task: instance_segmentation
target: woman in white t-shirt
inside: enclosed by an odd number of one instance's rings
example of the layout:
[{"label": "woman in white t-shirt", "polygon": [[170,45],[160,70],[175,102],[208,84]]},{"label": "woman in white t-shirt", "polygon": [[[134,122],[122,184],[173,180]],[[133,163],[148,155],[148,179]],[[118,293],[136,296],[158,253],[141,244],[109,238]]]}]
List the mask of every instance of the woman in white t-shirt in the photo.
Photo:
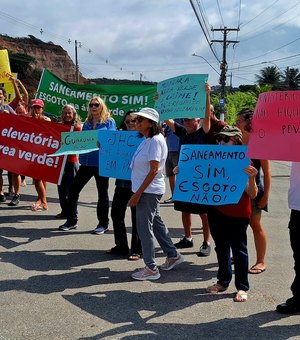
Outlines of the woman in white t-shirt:
[{"label": "woman in white t-shirt", "polygon": [[165,184],[163,171],[168,152],[166,143],[159,124],[159,115],[157,111],[151,108],[142,108],[136,115],[136,128],[146,139],[141,143],[133,156],[131,164],[132,173],[131,177],[133,194],[128,203],[129,206],[136,206],[137,231],[141,241],[143,257],[145,264],[145,268],[139,269],[131,275],[133,279],[140,280],[156,280],[160,278],[160,274],[155,259],[155,252],[154,235],[167,257],[165,263],[159,267],[163,270],[170,270],[180,263],[184,261],[183,256],[178,252],[172,242],[167,228],[161,218],[159,212],[159,202],[165,191]]}]

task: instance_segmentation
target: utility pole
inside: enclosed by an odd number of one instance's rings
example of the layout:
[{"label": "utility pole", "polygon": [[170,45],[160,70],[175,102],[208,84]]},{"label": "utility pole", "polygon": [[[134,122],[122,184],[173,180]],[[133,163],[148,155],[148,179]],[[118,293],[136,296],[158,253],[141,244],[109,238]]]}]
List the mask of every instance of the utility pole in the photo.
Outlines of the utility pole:
[{"label": "utility pole", "polygon": [[79,84],[79,68],[78,64],[77,49],[77,40],[75,40],[75,75],[76,83]]},{"label": "utility pole", "polygon": [[225,99],[226,77],[226,73],[228,68],[226,58],[226,50],[229,44],[231,43],[235,44],[239,42],[240,41],[237,41],[227,40],[227,33],[230,31],[239,31],[239,28],[228,28],[225,26],[224,28],[218,29],[212,29],[213,33],[215,31],[219,31],[223,32],[223,40],[213,40],[210,42],[219,42],[223,44],[223,54],[222,61],[220,65],[221,74],[220,75],[219,83],[221,86],[221,93],[220,102],[219,102],[221,110],[220,115],[220,120],[224,122],[225,114]]}]

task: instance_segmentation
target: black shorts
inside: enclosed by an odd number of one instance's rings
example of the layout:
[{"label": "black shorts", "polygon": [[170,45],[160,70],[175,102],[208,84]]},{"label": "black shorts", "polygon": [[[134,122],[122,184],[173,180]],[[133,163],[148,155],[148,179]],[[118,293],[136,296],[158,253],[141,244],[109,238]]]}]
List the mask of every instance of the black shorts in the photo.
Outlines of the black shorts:
[{"label": "black shorts", "polygon": [[185,212],[193,214],[206,214],[209,206],[201,204],[192,203],[188,202],[176,201],[174,203],[174,209],[178,211]]},{"label": "black shorts", "polygon": [[165,165],[165,168],[166,176],[169,177],[174,175],[173,170],[178,164],[179,154],[179,152],[177,151],[169,151],[167,157]]}]

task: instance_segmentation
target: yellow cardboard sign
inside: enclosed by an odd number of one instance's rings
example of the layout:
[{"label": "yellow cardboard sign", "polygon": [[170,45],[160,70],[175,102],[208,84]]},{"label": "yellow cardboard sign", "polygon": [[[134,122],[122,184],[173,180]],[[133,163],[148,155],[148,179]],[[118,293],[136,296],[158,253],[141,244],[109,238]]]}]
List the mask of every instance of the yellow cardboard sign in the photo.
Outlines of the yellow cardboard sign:
[{"label": "yellow cardboard sign", "polygon": [[[4,104],[8,104],[14,99],[15,95],[14,88],[12,82],[12,81],[7,78],[3,81],[0,81],[0,87],[4,87],[6,91],[6,97],[4,101]],[[17,73],[11,73],[11,75],[15,78],[17,77]]]},{"label": "yellow cardboard sign", "polygon": [[7,81],[10,76],[11,72],[9,59],[8,54],[8,52],[5,48],[4,50],[0,50],[0,83],[4,82],[6,79]]},{"label": "yellow cardboard sign", "polygon": [[[6,91],[6,97],[4,101],[5,105],[11,102],[15,96],[14,89],[11,80],[9,80],[11,73],[10,64],[8,55],[8,51],[5,49],[1,50],[0,51],[0,86],[4,87]],[[15,77],[16,75],[17,74],[12,75]]]}]

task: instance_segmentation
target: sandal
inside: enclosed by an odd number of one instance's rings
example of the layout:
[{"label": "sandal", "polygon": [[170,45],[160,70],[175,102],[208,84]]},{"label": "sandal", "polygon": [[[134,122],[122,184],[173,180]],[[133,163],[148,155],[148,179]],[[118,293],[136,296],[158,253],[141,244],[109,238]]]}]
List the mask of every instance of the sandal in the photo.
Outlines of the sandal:
[{"label": "sandal", "polygon": [[34,204],[31,206],[31,209],[32,211],[45,210],[43,211],[48,210],[48,206],[44,204]]},{"label": "sandal", "polygon": [[239,290],[236,294],[233,300],[235,301],[233,302],[246,302],[247,300],[247,292],[242,290]]},{"label": "sandal", "polygon": [[267,268],[259,268],[254,265],[248,270],[248,273],[253,274],[259,274],[263,273],[266,269]]},{"label": "sandal", "polygon": [[217,283],[215,284],[210,286],[206,288],[206,291],[209,293],[216,294],[220,292],[223,292],[227,290],[227,287],[224,287]]},{"label": "sandal", "polygon": [[129,261],[135,261],[140,259],[142,257],[138,254],[132,253],[134,254],[129,255],[128,258]]}]

